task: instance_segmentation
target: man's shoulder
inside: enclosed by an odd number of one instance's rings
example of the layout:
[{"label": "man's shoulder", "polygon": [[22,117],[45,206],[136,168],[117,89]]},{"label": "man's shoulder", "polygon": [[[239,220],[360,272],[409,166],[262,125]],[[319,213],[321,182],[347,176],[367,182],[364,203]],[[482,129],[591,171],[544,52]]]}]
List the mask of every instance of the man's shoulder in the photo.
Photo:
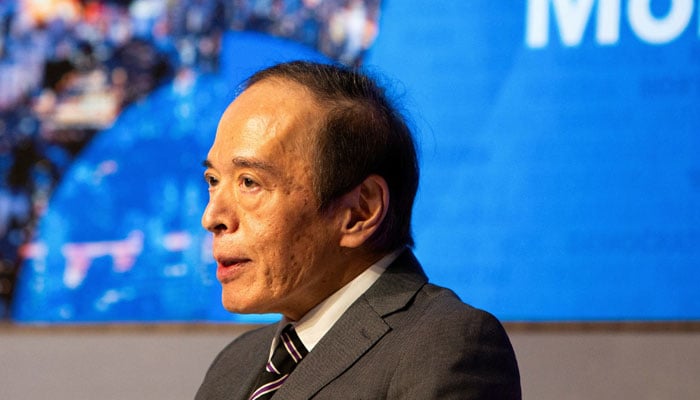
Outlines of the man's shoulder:
[{"label": "man's shoulder", "polygon": [[[507,333],[500,321],[491,313],[468,304],[461,300],[452,290],[429,283],[422,287],[416,295],[411,309],[407,309],[404,317],[397,316],[395,333],[396,341],[401,342],[404,348],[413,348],[414,352],[404,352],[396,367],[409,375],[415,372],[412,366],[418,364],[438,370],[451,362],[462,365],[467,375],[471,374],[483,377],[484,393],[493,393],[493,396],[484,396],[479,398],[520,398],[519,372],[514,351]],[[470,382],[464,386],[475,386],[474,382],[462,376],[454,378]]]},{"label": "man's shoulder", "polygon": [[[384,278],[400,280],[399,284],[383,284],[381,290],[375,290],[369,300],[388,329],[386,333],[364,357],[361,365],[383,365],[391,377],[385,388],[388,398],[477,398],[520,399],[519,373],[515,354],[505,329],[496,317],[490,313],[466,303],[452,290],[415,278],[408,278],[395,273]],[[382,313],[392,308],[386,304],[403,306],[393,308],[392,312]],[[378,381],[377,386],[383,388],[382,383]],[[406,284],[409,280],[415,284]]]},{"label": "man's shoulder", "polygon": [[419,300],[425,303],[427,308],[439,309],[448,313],[460,313],[480,315],[487,312],[462,300],[452,289],[432,283],[426,283],[418,293]]},{"label": "man's shoulder", "polygon": [[496,317],[489,312],[474,306],[465,302],[451,289],[430,283],[426,283],[417,293],[408,312],[415,314],[412,318],[420,320],[421,324],[429,328],[444,325],[479,326],[484,324],[489,325],[501,325]]},{"label": "man's shoulder", "polygon": [[367,299],[373,305],[380,315],[389,316],[388,320],[403,321],[410,324],[418,323],[418,319],[426,324],[428,328],[435,325],[449,324],[468,325],[499,325],[498,320],[490,313],[464,302],[453,290],[430,282],[420,263],[415,257],[412,251],[408,250],[403,253],[389,268],[382,276],[376,286],[366,294]]}]

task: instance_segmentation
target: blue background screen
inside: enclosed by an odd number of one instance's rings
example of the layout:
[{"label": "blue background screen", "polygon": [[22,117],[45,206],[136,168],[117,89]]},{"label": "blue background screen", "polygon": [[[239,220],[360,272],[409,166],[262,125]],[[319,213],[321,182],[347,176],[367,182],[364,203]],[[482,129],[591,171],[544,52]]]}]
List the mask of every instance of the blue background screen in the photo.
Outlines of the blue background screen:
[{"label": "blue background screen", "polygon": [[[232,315],[222,310],[207,234],[198,223],[208,197],[200,166],[213,139],[220,114],[235,95],[239,82],[257,68],[290,59],[338,60],[361,64],[379,77],[408,112],[420,148],[421,182],[414,214],[415,251],[433,282],[453,288],[463,300],[511,321],[700,320],[700,3],[690,0],[620,0],[440,1],[403,0],[382,2],[371,45],[347,59],[351,40],[336,52],[285,37],[242,29],[223,29],[215,68],[173,74],[141,99],[126,105],[110,126],[100,129],[66,167],[37,223],[35,235],[22,246],[24,258],[15,285],[11,317],[17,322],[210,321],[260,322],[276,320],[276,315]],[[365,16],[374,3],[365,1]]]}]

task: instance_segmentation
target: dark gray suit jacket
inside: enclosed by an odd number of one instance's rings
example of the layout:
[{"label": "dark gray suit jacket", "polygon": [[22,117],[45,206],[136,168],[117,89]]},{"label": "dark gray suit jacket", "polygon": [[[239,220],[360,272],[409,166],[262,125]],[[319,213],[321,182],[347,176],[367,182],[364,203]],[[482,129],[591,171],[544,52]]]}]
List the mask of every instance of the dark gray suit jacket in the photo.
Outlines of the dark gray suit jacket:
[{"label": "dark gray suit jacket", "polygon": [[[521,399],[519,373],[514,352],[504,329],[492,315],[462,303],[452,291],[428,283],[424,272],[411,252],[407,250],[390,266],[374,285],[353,304],[297,367],[273,399],[488,399]],[[264,367],[276,326],[270,325],[242,335],[226,347],[212,363],[196,396],[196,400],[219,399],[247,399],[259,371]]]}]

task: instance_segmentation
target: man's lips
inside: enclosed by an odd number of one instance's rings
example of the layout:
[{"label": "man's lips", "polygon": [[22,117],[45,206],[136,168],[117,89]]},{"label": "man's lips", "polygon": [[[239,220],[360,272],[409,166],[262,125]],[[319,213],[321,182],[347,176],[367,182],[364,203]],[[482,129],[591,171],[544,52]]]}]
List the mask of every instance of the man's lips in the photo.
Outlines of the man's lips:
[{"label": "man's lips", "polygon": [[251,260],[246,258],[217,258],[217,270],[216,272],[217,278],[222,284],[235,278],[240,272]]}]

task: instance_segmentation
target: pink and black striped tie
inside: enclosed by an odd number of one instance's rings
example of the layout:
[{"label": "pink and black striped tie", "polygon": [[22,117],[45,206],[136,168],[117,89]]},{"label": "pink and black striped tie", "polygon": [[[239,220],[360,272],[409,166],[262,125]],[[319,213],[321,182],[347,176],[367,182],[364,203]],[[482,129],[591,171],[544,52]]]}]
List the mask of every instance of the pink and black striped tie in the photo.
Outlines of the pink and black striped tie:
[{"label": "pink and black striped tie", "polygon": [[282,385],[295,367],[308,352],[300,340],[291,324],[285,327],[281,333],[276,347],[271,358],[259,376],[257,381],[256,388],[250,396],[248,400],[257,400],[270,399],[278,388]]}]

